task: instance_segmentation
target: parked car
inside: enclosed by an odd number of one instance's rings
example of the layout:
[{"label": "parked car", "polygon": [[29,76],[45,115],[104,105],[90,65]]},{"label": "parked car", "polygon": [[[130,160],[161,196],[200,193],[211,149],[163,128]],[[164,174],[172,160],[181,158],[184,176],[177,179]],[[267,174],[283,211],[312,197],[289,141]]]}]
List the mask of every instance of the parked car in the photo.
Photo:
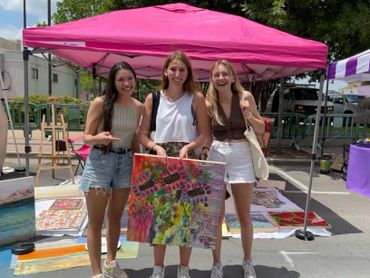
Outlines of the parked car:
[{"label": "parked car", "polygon": [[[291,87],[286,89],[285,88],[283,99],[283,112],[294,113],[299,113],[307,115],[311,115],[316,113],[317,109],[318,100],[318,96],[319,90],[315,88],[305,87]],[[279,100],[279,89],[276,89],[272,94],[267,104],[267,112],[278,112]],[[333,113],[334,107],[333,103],[327,100],[326,111],[328,114]],[[324,113],[325,109],[325,102],[323,97],[322,104],[321,113]]]},{"label": "parked car", "polygon": [[356,94],[335,94],[331,99],[334,105],[334,113],[337,114],[355,114],[357,113],[358,101],[358,95]]}]

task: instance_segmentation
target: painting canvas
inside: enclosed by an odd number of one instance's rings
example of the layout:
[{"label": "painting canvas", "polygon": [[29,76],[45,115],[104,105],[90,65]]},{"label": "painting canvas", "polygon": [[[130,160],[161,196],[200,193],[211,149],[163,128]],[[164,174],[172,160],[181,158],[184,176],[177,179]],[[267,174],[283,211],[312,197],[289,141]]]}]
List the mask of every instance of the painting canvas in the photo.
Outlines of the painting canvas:
[{"label": "painting canvas", "polygon": [[42,211],[37,217],[36,220],[36,226],[37,232],[44,231],[60,231],[58,232],[67,231],[78,231],[83,223],[86,216],[86,212],[81,210],[52,210],[50,209]]},{"label": "painting canvas", "polygon": [[[278,230],[278,226],[277,224],[272,217],[270,217],[267,213],[259,212],[252,212],[251,214],[253,229],[254,234],[255,233],[268,232],[274,232]],[[226,222],[230,233],[233,234],[240,234],[240,223],[236,215],[234,214],[226,214],[225,217]]]},{"label": "painting canvas", "polygon": [[[280,227],[284,228],[289,227],[299,227],[304,225],[304,213],[305,212],[302,211],[298,212],[269,212],[270,216],[274,218],[274,219]],[[315,212],[311,211],[312,212],[308,212],[308,226],[313,227],[330,228],[330,226],[328,222],[321,217]]]},{"label": "painting canvas", "polygon": [[156,156],[140,154],[135,154],[131,186],[131,192],[129,200],[129,215],[127,237],[130,241],[147,242],[159,245],[170,245],[205,248],[215,248],[217,230],[221,204],[224,200],[223,191],[225,167],[224,163]]},{"label": "painting canvas", "polygon": [[252,205],[256,205],[265,207],[266,208],[278,208],[286,204],[278,198],[278,191],[273,189],[264,190],[258,189],[260,190],[254,190],[253,193],[252,201]]},{"label": "painting canvas", "polygon": [[50,208],[50,210],[77,210],[81,208],[83,203],[83,199],[74,198],[71,198],[67,199],[56,199],[55,201]]},{"label": "painting canvas", "polygon": [[35,212],[34,189],[34,177],[25,177],[16,179],[0,181],[0,246],[22,240],[29,239],[35,235]]}]

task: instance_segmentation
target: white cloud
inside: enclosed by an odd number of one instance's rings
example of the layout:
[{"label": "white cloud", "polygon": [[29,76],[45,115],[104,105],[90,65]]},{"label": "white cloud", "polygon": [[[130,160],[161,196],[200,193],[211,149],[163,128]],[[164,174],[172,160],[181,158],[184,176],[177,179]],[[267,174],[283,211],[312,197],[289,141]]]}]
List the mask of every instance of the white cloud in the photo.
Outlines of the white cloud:
[{"label": "white cloud", "polygon": [[0,37],[8,39],[21,39],[22,35],[22,28],[16,28],[15,26],[9,25],[4,25],[0,24]]},{"label": "white cloud", "polygon": [[[47,1],[45,0],[26,0],[26,11],[27,15],[33,15],[37,17],[41,21],[47,21]],[[23,0],[13,0],[9,1],[3,0],[0,3],[0,9],[11,11],[18,11],[23,13]],[[63,0],[51,0],[51,11],[52,13],[56,11],[56,2],[60,2]]]}]

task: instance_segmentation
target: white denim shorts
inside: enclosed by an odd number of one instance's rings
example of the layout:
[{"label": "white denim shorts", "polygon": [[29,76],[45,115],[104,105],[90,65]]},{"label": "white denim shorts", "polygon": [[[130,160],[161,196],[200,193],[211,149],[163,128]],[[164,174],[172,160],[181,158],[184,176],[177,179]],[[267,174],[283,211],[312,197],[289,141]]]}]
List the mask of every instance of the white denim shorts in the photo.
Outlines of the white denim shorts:
[{"label": "white denim shorts", "polygon": [[236,141],[232,142],[226,141],[218,141],[214,140],[210,148],[208,155],[208,160],[213,161],[226,162],[225,183],[229,184],[246,183],[250,183],[252,184],[256,182],[251,154],[250,149],[249,142],[245,141]]}]

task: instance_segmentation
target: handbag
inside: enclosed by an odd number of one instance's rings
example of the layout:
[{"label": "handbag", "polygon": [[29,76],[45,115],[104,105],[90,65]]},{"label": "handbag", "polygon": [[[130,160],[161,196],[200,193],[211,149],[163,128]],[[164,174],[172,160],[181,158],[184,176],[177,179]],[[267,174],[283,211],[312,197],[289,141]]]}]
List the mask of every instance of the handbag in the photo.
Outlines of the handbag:
[{"label": "handbag", "polygon": [[249,142],[252,160],[254,169],[255,177],[259,179],[267,180],[269,175],[269,167],[266,159],[260,145],[254,130],[247,120],[246,121],[246,129],[244,133],[244,135],[247,139]]}]

